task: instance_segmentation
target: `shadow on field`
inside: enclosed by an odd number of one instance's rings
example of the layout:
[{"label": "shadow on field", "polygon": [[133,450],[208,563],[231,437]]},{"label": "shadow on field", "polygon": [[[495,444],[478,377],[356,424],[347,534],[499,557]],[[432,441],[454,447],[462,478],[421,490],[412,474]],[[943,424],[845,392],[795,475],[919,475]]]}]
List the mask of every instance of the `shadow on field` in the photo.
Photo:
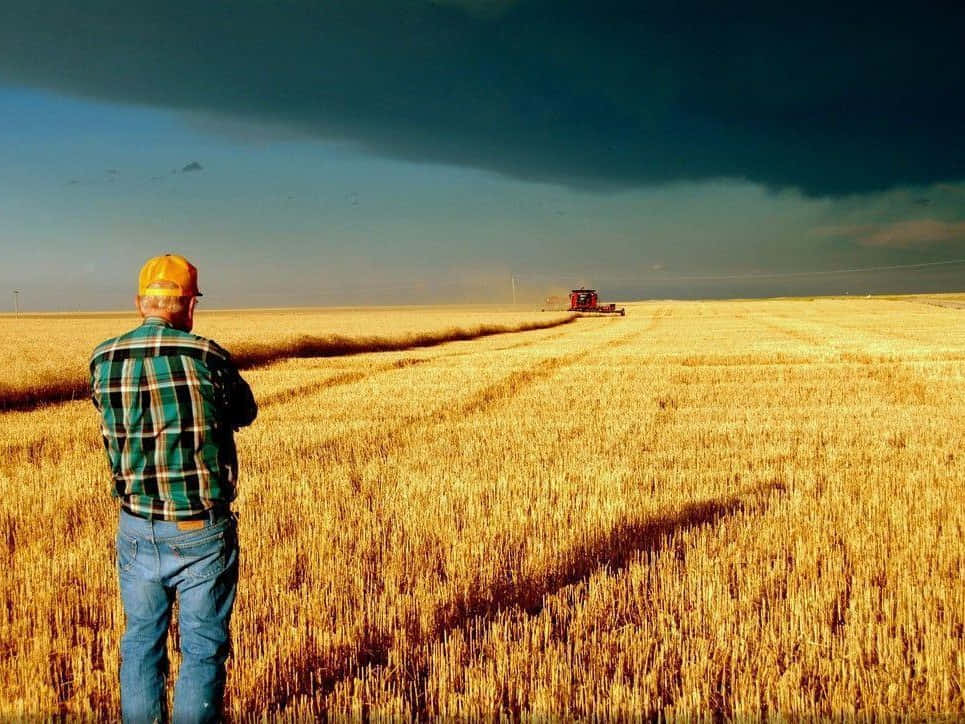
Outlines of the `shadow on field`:
[{"label": "shadow on field", "polygon": [[[286,359],[335,357],[377,352],[401,351],[435,346],[454,341],[468,341],[488,336],[539,330],[562,326],[576,321],[576,314],[564,317],[512,325],[487,324],[466,328],[450,328],[442,331],[413,334],[396,337],[352,337],[336,335],[321,337],[301,337],[292,341],[276,344],[250,344],[237,346],[232,355],[235,364],[242,370],[260,367]],[[87,379],[51,379],[29,388],[0,388],[0,411],[29,411],[42,406],[87,398],[89,394]]]},{"label": "shadow on field", "polygon": [[[763,510],[770,504],[769,496],[786,490],[785,483],[778,481],[742,490],[736,495],[691,503],[672,513],[645,520],[626,520],[597,537],[564,552],[555,570],[527,579],[508,569],[505,581],[493,584],[438,610],[431,631],[407,631],[409,665],[399,675],[405,678],[398,689],[412,695],[410,719],[421,721],[429,717],[424,700],[429,669],[427,649],[460,628],[468,637],[479,630],[479,624],[513,608],[535,617],[542,611],[546,598],[561,592],[564,588],[583,582],[600,571],[618,572],[625,569],[642,555],[662,552],[680,534],[701,527],[714,525],[724,518],[744,511]],[[352,651],[327,652],[326,661],[339,660],[336,666],[326,665],[319,656],[307,656],[296,662],[297,674],[294,681],[288,679],[259,701],[267,703],[267,711],[275,713],[285,710],[296,698],[309,697],[319,700],[330,694],[339,683],[360,675],[363,669],[387,667],[394,642],[386,631],[357,642]]]},{"label": "shadow on field", "polygon": [[768,494],[785,492],[785,485],[781,481],[743,490],[734,496],[691,503],[672,513],[646,520],[626,520],[599,536],[564,552],[555,571],[541,572],[539,580],[507,581],[464,601],[456,602],[436,617],[436,633],[440,636],[466,624],[477,618],[492,616],[510,608],[518,608],[531,615],[538,615],[542,610],[545,598],[554,595],[566,587],[585,581],[599,571],[619,572],[628,567],[640,554],[659,552],[665,548],[674,536],[698,527],[713,525],[723,518],[743,511],[753,505],[765,505]]},{"label": "shadow on field", "polygon": [[74,400],[89,399],[89,386],[87,380],[72,380],[64,379],[45,381],[34,387],[19,389],[0,389],[0,412],[7,411],[29,411],[50,404],[69,402]]}]

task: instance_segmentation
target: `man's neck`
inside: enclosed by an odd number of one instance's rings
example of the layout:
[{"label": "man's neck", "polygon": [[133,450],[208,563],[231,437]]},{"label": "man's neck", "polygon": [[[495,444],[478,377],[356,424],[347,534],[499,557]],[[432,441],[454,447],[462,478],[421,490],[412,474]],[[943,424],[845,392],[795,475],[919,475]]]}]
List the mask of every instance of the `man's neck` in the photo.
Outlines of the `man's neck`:
[{"label": "man's neck", "polygon": [[158,325],[173,328],[177,328],[173,321],[162,316],[154,315],[148,315],[143,318],[142,324],[151,325]]}]

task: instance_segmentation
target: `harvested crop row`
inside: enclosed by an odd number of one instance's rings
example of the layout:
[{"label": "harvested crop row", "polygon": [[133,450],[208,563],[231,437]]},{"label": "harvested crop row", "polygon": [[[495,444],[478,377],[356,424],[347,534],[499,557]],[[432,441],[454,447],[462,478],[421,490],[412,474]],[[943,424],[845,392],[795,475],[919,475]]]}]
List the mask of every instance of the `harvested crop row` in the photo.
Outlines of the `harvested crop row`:
[{"label": "harvested crop row", "polygon": [[[229,345],[233,357],[240,369],[252,369],[287,359],[345,356],[376,352],[401,351],[435,346],[449,342],[471,340],[494,335],[515,333],[552,328],[571,323],[578,318],[572,315],[558,316],[509,324],[479,324],[469,327],[450,327],[439,330],[415,332],[392,336],[353,336],[337,335],[313,336],[301,335],[296,338],[259,342],[247,341]],[[31,376],[25,381],[0,384],[0,410],[29,410],[44,404],[54,404],[88,397],[88,385],[86,376],[77,374],[78,360],[74,359],[68,368],[76,373],[71,374],[65,370]],[[90,352],[71,346],[80,358]],[[116,329],[113,334],[120,333],[124,329]]]}]

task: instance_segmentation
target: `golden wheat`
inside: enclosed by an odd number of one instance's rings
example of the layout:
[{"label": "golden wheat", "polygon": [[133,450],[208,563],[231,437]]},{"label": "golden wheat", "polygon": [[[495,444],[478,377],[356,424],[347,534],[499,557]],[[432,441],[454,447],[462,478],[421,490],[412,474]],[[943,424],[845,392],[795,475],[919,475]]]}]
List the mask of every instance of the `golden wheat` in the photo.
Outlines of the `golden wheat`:
[{"label": "golden wheat", "polygon": [[[656,717],[675,718],[886,715],[958,718],[965,712],[965,546],[964,311],[908,301],[871,300],[632,304],[623,319],[584,319],[567,326],[417,349],[340,358],[286,360],[247,373],[263,409],[255,426],[240,433],[242,581],[235,610],[227,705],[234,720],[311,716],[490,718]],[[112,553],[115,520],[94,410],[81,402],[0,414],[0,716],[114,716],[117,710],[117,643],[122,625]],[[238,314],[198,331],[233,341],[331,333],[394,336],[452,325],[436,311],[423,328],[385,311],[381,328],[352,328],[335,313],[291,318]],[[78,350],[124,328],[124,319],[63,322],[59,348]],[[4,333],[30,355],[47,322],[20,336],[9,319]]]}]

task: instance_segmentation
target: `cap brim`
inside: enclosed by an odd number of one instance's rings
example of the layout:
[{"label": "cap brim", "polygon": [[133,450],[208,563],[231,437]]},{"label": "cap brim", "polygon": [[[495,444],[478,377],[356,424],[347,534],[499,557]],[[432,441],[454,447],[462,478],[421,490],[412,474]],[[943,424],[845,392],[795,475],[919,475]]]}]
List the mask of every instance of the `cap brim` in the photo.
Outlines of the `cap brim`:
[{"label": "cap brim", "polygon": [[173,297],[199,297],[204,295],[199,292],[184,294],[180,289],[148,289],[140,291],[139,296]]}]

